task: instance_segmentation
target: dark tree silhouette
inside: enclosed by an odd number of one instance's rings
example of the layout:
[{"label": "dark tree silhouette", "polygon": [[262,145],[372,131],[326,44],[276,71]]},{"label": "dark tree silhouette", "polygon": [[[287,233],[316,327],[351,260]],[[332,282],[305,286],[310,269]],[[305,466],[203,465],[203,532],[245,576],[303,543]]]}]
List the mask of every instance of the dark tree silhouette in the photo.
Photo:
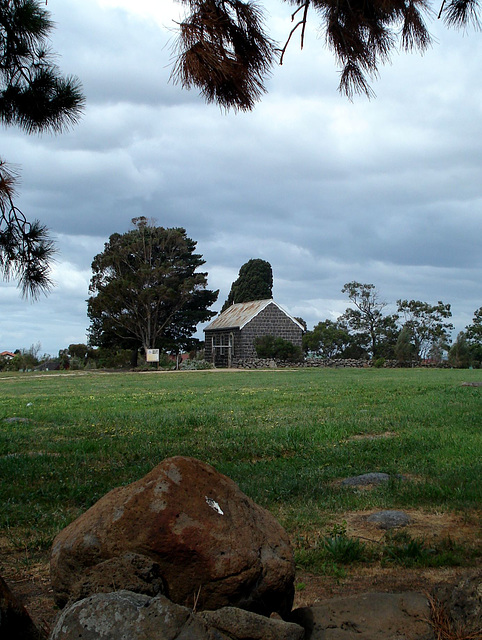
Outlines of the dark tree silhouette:
[{"label": "dark tree silhouette", "polygon": [[271,299],[272,295],[273,279],[272,268],[269,262],[259,259],[251,259],[240,268],[237,280],[232,285],[227,299],[222,308],[223,311],[233,304],[257,300]]}]

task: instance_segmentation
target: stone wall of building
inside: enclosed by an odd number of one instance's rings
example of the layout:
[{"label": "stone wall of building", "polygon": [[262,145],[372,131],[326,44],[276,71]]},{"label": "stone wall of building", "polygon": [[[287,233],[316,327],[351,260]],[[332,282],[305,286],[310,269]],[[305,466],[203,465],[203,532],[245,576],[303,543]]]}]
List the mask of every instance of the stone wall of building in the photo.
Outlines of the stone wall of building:
[{"label": "stone wall of building", "polygon": [[270,304],[254,318],[241,330],[240,343],[240,353],[238,357],[246,359],[249,358],[256,358],[256,352],[254,346],[254,342],[255,338],[269,335],[282,338],[300,347],[302,346],[302,329],[295,323],[282,311],[274,304]]}]

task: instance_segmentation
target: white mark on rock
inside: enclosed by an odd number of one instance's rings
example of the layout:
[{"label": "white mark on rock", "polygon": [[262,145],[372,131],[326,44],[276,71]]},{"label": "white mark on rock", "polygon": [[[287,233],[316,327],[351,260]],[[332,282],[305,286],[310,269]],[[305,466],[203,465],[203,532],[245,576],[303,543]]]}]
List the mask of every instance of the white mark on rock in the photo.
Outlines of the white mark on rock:
[{"label": "white mark on rock", "polygon": [[206,496],[205,498],[208,505],[209,506],[215,511],[221,515],[224,515],[224,513],[217,502],[213,499]]}]

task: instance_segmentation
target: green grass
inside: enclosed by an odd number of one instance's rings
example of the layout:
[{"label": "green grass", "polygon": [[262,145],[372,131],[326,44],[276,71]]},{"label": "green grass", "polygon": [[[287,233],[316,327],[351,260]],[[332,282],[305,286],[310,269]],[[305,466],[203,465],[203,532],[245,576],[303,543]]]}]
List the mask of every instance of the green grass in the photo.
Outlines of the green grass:
[{"label": "green grass", "polygon": [[[333,525],[345,512],[370,509],[419,509],[481,513],[482,486],[482,387],[461,386],[462,381],[482,380],[482,372],[452,370],[302,369],[291,371],[265,371],[158,373],[67,373],[62,375],[0,374],[0,535],[19,547],[46,552],[55,534],[112,488],[138,479],[167,456],[184,455],[200,458],[235,480],[248,495],[271,511],[289,531],[298,552],[308,557],[314,547],[302,537]],[[339,486],[338,479],[372,471],[408,475],[409,481],[394,481],[372,491],[358,491]],[[388,433],[392,436],[378,439],[353,439],[353,435]],[[7,422],[12,417],[27,419]]]}]

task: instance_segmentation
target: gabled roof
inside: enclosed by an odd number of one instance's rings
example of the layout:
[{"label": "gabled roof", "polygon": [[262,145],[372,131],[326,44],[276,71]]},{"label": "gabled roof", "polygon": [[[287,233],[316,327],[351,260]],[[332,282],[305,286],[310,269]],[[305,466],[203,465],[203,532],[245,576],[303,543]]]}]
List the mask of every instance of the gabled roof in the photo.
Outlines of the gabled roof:
[{"label": "gabled roof", "polygon": [[272,299],[260,300],[234,304],[229,307],[212,321],[203,331],[219,329],[241,329],[269,305],[273,304],[285,314],[290,319],[303,330],[303,326]]}]

